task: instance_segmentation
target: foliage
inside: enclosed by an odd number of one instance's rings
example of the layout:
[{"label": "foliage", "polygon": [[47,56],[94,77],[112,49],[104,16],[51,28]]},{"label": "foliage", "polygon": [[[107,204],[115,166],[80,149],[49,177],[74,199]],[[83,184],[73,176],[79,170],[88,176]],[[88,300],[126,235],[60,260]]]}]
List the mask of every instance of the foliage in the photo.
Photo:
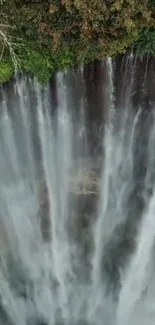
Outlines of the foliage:
[{"label": "foliage", "polygon": [[141,56],[146,55],[150,55],[154,56],[155,54],[155,29],[149,28],[145,28],[147,29],[142,29],[139,34],[139,36],[136,43],[134,44],[133,45],[133,49],[141,55]]},{"label": "foliage", "polygon": [[[153,54],[155,51],[154,39],[155,19],[155,7],[154,0],[56,0],[0,0],[0,12],[7,16],[9,26],[12,26],[12,35],[15,39],[22,38],[24,46],[15,46],[14,52],[19,58],[19,67],[38,76],[39,80],[46,81],[54,70],[64,68],[83,62],[87,62],[101,58],[106,55],[113,55],[125,52],[127,48],[134,46],[135,49],[142,48],[144,53]],[[6,56],[7,49],[4,54]]]}]

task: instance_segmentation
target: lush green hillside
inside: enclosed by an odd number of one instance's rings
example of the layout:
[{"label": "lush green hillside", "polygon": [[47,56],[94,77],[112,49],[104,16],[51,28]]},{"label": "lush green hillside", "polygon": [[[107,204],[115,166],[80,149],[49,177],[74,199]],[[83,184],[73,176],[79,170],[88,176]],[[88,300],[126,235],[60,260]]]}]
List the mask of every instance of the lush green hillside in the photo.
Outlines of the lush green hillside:
[{"label": "lush green hillside", "polygon": [[154,0],[0,0],[0,81],[4,82],[10,78],[13,73],[14,67],[31,72],[38,76],[39,80],[46,81],[54,70],[78,64],[80,62],[87,62],[108,55],[113,55],[124,52],[128,49],[133,48],[143,54],[145,53],[154,55],[155,51],[155,4]]}]

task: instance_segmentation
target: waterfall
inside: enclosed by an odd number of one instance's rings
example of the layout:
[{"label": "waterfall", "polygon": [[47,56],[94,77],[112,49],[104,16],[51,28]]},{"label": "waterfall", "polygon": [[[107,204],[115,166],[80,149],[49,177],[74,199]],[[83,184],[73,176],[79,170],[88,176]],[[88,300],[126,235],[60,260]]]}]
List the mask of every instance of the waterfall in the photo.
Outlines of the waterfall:
[{"label": "waterfall", "polygon": [[148,58],[141,61],[131,53],[127,57],[110,58],[65,72],[58,72],[46,86],[40,85],[35,78],[24,74],[16,75],[12,81],[0,87],[0,323],[10,325],[78,325],[83,324],[127,325],[131,322],[135,325],[154,325],[155,317],[154,299],[155,291],[155,280],[154,276],[155,262],[154,254],[155,222],[155,172],[155,124],[154,105],[155,101],[153,87],[155,81],[153,74],[154,61]]}]

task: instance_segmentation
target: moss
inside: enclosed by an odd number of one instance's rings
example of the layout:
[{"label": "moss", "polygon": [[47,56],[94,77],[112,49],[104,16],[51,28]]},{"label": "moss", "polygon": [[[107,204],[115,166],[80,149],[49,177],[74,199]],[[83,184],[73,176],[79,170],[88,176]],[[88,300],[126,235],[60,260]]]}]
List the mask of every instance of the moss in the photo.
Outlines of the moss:
[{"label": "moss", "polygon": [[25,71],[31,73],[36,76],[41,83],[46,83],[52,75],[52,74],[54,70],[54,66],[51,57],[48,56],[35,49],[30,48],[26,48],[25,51],[26,52],[21,53],[20,60],[20,68]]},{"label": "moss", "polygon": [[[27,72],[37,77],[38,81],[42,84],[46,84],[51,77],[55,71],[69,68],[81,62],[81,57],[78,58],[78,54],[70,45],[70,48],[66,47],[61,47],[56,51],[52,53],[49,51],[47,47],[43,46],[39,47],[40,46],[35,46],[36,44],[25,40],[23,46],[18,48],[15,53],[18,63],[18,70]],[[0,62],[0,83],[4,83],[10,79],[14,72],[14,67],[13,63],[8,55]]]},{"label": "moss", "polygon": [[[21,71],[21,70],[29,73],[37,77],[38,81],[41,83],[46,83],[52,75],[52,74],[54,70],[54,64],[52,58],[38,49],[30,47],[28,43],[27,47],[26,45],[19,50],[15,54],[18,61],[18,70]],[[13,63],[9,57],[4,57],[4,59],[0,61],[0,83],[4,83],[8,81],[13,76],[15,68]]]},{"label": "moss", "polygon": [[6,60],[5,58],[5,60],[1,60],[0,63],[0,83],[5,83],[10,80],[14,73],[14,70],[13,65],[10,59]]},{"label": "moss", "polygon": [[[52,53],[45,47],[34,47],[35,44],[28,43],[25,42],[24,46],[19,49],[16,53],[16,57],[18,58],[18,70],[27,72],[37,77],[38,81],[43,84],[46,84],[53,75],[54,71],[66,69],[76,65],[83,61],[84,62],[90,61],[96,57],[95,52],[91,58],[91,51],[89,53],[80,52],[80,50],[75,47],[74,50],[71,45],[70,48],[64,47],[60,47],[56,52]],[[10,79],[14,72],[14,68],[13,64],[9,58],[5,58],[5,60],[1,61],[0,66],[0,83],[4,83]]]}]

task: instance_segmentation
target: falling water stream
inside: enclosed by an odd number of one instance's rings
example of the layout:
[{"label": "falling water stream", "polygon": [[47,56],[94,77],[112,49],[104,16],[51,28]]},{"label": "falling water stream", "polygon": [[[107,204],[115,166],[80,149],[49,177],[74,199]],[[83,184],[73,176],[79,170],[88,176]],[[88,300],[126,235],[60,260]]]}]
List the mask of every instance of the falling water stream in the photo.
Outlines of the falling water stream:
[{"label": "falling water stream", "polygon": [[115,325],[155,325],[155,167],[155,96],[154,92],[155,80],[154,75],[155,65],[152,58],[140,60],[132,55],[125,57],[119,57],[115,60],[109,59],[65,72],[59,72],[47,86],[41,86],[36,79],[24,74],[18,75],[9,83],[0,87],[0,325]]}]

